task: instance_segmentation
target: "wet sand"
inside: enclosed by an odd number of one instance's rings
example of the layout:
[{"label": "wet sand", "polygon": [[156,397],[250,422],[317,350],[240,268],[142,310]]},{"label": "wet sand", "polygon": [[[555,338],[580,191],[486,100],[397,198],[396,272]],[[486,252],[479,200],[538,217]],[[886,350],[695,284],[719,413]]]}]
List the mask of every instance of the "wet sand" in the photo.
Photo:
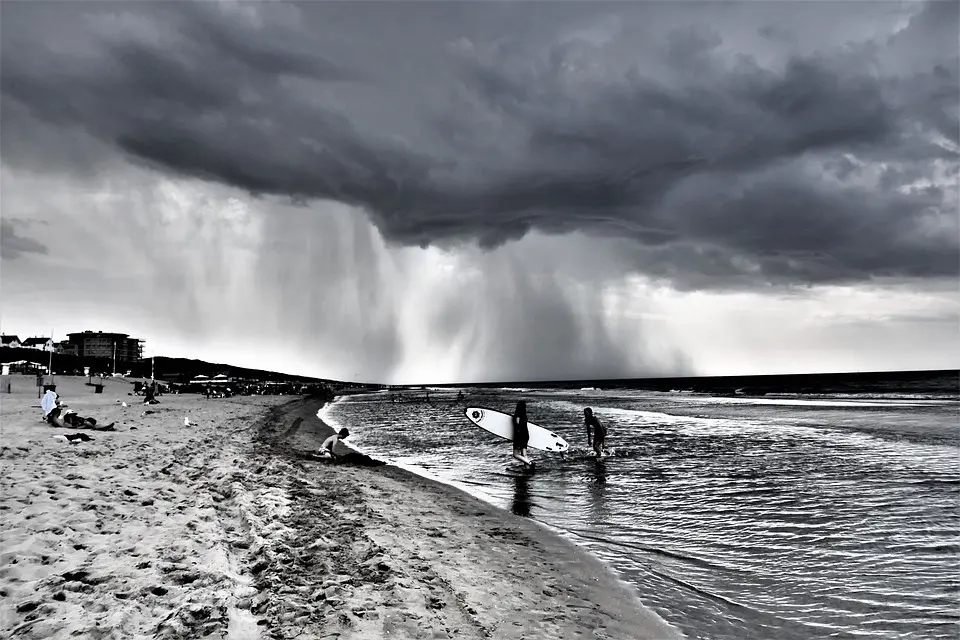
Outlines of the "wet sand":
[{"label": "wet sand", "polygon": [[648,610],[597,560],[530,521],[496,509],[457,490],[390,466],[359,466],[312,459],[311,453],[331,430],[316,417],[319,401],[278,397],[250,397],[208,400],[194,396],[160,396],[161,404],[144,408],[129,382],[112,379],[101,395],[77,379],[57,379],[63,402],[104,424],[116,420],[117,432],[87,432],[94,440],[71,445],[52,437],[61,431],[42,422],[32,378],[14,376],[14,394],[0,394],[0,466],[0,636],[31,638],[199,638],[671,638],[679,635]]}]

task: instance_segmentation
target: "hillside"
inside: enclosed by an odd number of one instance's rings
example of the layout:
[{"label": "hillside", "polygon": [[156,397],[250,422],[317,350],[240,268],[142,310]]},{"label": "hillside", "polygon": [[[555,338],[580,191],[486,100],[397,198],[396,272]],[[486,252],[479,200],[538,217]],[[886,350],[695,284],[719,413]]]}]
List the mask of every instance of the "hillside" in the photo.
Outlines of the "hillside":
[{"label": "hillside", "polygon": [[[358,386],[339,381],[243,367],[222,363],[214,363],[193,359],[157,356],[154,360],[154,373],[156,378],[172,382],[186,382],[198,375],[205,375],[209,377],[219,374],[225,374],[231,377],[281,382],[323,383],[340,388]],[[53,354],[53,371],[61,375],[82,375],[84,367],[89,366],[92,374],[104,373],[108,375],[113,372],[113,364],[109,358],[85,358],[71,355]],[[3,348],[0,352],[0,361],[5,363],[23,360],[46,367],[50,359],[50,353],[26,348]],[[135,364],[117,364],[117,373],[124,373],[130,370],[133,377],[149,377],[151,373],[151,360],[145,360]]]}]

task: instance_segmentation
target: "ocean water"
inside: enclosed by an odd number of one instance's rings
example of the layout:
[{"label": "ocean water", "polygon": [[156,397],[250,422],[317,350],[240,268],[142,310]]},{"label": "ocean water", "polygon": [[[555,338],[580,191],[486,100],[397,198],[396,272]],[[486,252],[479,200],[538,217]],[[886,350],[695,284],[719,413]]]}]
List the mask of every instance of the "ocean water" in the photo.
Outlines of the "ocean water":
[{"label": "ocean water", "polygon": [[[427,403],[423,391],[404,393],[408,401],[394,404],[387,393],[343,397],[324,409],[323,417],[333,425],[350,427],[352,443],[370,453],[447,482],[513,513],[539,521],[603,559],[622,579],[635,586],[643,603],[691,638],[758,640],[805,638],[960,638],[960,404],[955,397],[889,394],[744,398],[622,390],[464,390],[466,397],[458,401],[455,390],[433,390]],[[510,412],[519,398],[527,399],[530,421],[555,431],[573,445],[563,456],[532,450],[538,468],[526,472],[510,455],[510,444],[472,425],[462,414],[465,406],[481,406]],[[590,405],[608,427],[612,456],[598,461],[587,448],[581,409]]]}]

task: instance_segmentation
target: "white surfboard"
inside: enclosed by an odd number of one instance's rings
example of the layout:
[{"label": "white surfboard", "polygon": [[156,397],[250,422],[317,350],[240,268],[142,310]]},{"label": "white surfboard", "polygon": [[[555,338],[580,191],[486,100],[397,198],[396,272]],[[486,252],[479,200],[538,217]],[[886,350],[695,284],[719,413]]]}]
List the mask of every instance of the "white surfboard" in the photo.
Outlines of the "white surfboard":
[{"label": "white surfboard", "polygon": [[[513,432],[512,415],[490,409],[474,407],[469,407],[465,409],[466,417],[477,426],[504,439],[513,441]],[[529,448],[553,452],[565,452],[569,447],[568,443],[555,433],[546,429],[528,422],[529,439],[528,444]]]}]

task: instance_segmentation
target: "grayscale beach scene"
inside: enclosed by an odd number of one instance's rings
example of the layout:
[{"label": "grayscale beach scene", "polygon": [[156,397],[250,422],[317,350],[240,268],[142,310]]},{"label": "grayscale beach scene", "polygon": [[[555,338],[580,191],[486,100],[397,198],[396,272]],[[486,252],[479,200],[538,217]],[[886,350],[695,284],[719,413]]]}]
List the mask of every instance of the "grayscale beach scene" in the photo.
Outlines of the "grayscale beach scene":
[{"label": "grayscale beach scene", "polygon": [[820,640],[956,640],[960,635],[960,6],[958,0],[735,0],[4,0],[0,9],[0,637],[13,640]]}]

